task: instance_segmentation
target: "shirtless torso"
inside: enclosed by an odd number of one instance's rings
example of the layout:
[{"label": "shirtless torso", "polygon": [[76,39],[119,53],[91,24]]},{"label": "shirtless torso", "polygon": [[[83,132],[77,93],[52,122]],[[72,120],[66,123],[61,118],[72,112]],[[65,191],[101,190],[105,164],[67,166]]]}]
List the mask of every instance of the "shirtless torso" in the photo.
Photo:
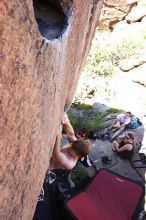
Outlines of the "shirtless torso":
[{"label": "shirtless torso", "polygon": [[68,146],[61,147],[60,152],[60,154],[56,156],[54,155],[52,155],[50,162],[49,170],[58,169],[64,169],[69,170],[73,168],[76,164],[78,159],[78,155],[77,157],[74,152],[73,153],[70,145],[66,145]]},{"label": "shirtless torso", "polygon": [[91,142],[87,140],[77,140],[70,144],[63,147],[59,147],[61,146],[61,134],[59,134],[58,136],[57,134],[56,141],[54,147],[53,153],[50,161],[49,170],[57,169],[61,169],[70,170],[74,168],[79,158],[89,154],[89,153],[91,149]]}]

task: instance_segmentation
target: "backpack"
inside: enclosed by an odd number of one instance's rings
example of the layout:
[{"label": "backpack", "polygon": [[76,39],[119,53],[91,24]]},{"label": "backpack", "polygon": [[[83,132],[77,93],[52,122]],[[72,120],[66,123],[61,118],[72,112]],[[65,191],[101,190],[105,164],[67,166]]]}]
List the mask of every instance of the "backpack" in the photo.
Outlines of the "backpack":
[{"label": "backpack", "polygon": [[140,122],[139,124],[139,119],[135,117],[132,117],[130,120],[130,122],[128,126],[129,128],[134,129],[140,126],[141,124]]}]

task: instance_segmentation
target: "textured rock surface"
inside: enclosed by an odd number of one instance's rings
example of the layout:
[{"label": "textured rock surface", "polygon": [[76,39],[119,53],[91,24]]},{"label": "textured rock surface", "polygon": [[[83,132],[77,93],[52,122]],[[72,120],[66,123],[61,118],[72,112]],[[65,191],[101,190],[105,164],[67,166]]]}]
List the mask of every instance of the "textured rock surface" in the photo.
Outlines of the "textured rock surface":
[{"label": "textured rock surface", "polygon": [[133,6],[137,4],[137,0],[130,0],[132,1],[124,0],[104,0],[104,4],[103,8],[101,12],[100,18],[98,22],[98,26],[102,29],[104,29],[106,27],[113,28],[114,25],[125,18],[125,17],[132,8]]},{"label": "textured rock surface", "polygon": [[138,83],[146,88],[146,77],[145,73],[146,71],[146,64],[144,64],[140,66],[130,71],[129,71],[131,75],[131,78],[133,82]]},{"label": "textured rock surface", "polygon": [[100,17],[97,24],[100,29],[109,28],[112,30],[120,26],[121,30],[128,27],[128,24],[131,24],[137,22],[137,26],[134,27],[137,29],[140,23],[140,21],[145,23],[146,9],[145,5],[142,4],[142,2],[135,0],[106,0],[102,1],[104,2]]},{"label": "textured rock surface", "polygon": [[130,23],[135,22],[141,20],[145,15],[146,17],[146,8],[141,6],[136,6],[138,7],[134,7],[131,11],[126,17],[125,20],[129,22]]},{"label": "textured rock surface", "polygon": [[0,213],[0,220],[7,220],[17,219],[26,220],[32,219],[33,214],[45,173],[47,169],[52,151],[56,133],[60,124],[61,115],[65,106],[68,107],[72,100],[77,84],[79,74],[88,51],[94,32],[100,10],[102,5],[101,1],[94,2],[87,0],[61,1],[66,10],[68,9],[68,14],[69,18],[67,27],[61,38],[45,43],[40,35],[35,18],[32,1],[26,0],[19,1],[17,0],[12,1],[2,0],[1,5],[0,25],[1,29],[1,54],[0,58],[1,70],[1,79],[0,83],[1,93],[0,109],[1,113],[0,126],[0,138],[1,142],[0,147],[1,152],[0,159],[1,186]]},{"label": "textured rock surface", "polygon": [[145,63],[146,63],[146,56],[141,56],[143,57],[137,58],[136,58],[127,59],[120,61],[119,66],[123,71],[128,71],[134,68],[135,67],[137,67]]}]

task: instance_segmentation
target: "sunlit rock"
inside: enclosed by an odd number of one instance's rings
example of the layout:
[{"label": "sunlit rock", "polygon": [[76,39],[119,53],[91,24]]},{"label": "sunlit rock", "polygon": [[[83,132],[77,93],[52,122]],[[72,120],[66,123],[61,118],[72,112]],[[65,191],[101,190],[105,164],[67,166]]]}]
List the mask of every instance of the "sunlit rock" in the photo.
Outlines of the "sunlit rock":
[{"label": "sunlit rock", "polygon": [[54,0],[42,1],[38,0],[28,1],[23,0],[19,1],[13,0],[14,1],[1,0],[1,7],[0,23],[1,29],[1,54],[0,58],[1,72],[1,78],[0,87],[1,91],[0,110],[0,138],[1,142],[0,149],[1,154],[0,163],[1,182],[0,217],[1,220],[13,219],[14,220],[30,220],[32,218],[44,178],[47,169],[49,165],[49,160],[52,153],[56,135],[60,126],[62,113],[67,109],[72,101],[77,85],[78,79],[92,40],[102,5],[102,1]]}]

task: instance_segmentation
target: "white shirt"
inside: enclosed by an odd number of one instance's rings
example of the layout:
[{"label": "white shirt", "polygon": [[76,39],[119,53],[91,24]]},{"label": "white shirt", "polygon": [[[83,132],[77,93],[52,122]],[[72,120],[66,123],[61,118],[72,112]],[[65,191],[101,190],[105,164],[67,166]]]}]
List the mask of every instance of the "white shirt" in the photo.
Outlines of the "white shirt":
[{"label": "white shirt", "polygon": [[130,118],[131,117],[125,118],[125,114],[120,114],[116,116],[118,117],[117,118],[120,122],[122,124],[128,125],[130,122]]}]

